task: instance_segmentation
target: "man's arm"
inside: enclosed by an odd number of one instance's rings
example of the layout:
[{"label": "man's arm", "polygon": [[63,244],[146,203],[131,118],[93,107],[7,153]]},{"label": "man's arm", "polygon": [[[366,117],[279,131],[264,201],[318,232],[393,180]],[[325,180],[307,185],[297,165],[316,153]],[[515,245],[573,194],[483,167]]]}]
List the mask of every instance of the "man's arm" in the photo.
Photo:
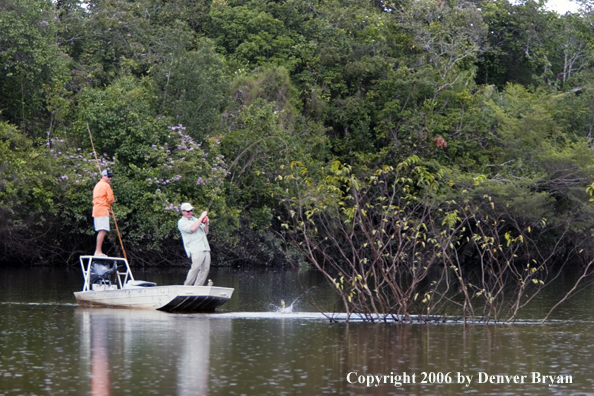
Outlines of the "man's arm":
[{"label": "man's arm", "polygon": [[115,198],[111,186],[108,185],[106,189],[106,196],[107,202],[111,205],[115,202]]},{"label": "man's arm", "polygon": [[109,215],[113,216],[113,212],[111,206],[115,201],[115,197],[114,196],[113,191],[110,185],[107,185],[106,192],[106,198],[109,205],[109,210],[108,208],[109,214]]},{"label": "man's arm", "polygon": [[[207,211],[203,211],[198,219],[190,228],[190,232],[194,232],[199,228],[202,223],[202,221],[207,215]],[[207,235],[208,231],[208,223],[205,223],[204,231]]]}]

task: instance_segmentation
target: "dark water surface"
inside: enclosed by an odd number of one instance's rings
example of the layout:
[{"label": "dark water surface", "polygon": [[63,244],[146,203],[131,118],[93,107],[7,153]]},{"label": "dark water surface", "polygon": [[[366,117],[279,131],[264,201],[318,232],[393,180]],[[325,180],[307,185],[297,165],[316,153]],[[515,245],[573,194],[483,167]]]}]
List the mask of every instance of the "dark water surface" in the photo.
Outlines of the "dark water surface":
[{"label": "dark water surface", "polygon": [[[526,320],[514,325],[412,324],[330,324],[307,301],[304,288],[328,311],[333,311],[335,299],[320,275],[312,271],[213,270],[210,275],[216,285],[235,287],[235,296],[216,313],[187,315],[120,309],[82,309],[77,307],[72,292],[81,289],[82,277],[78,269],[29,268],[25,269],[0,269],[0,395],[397,395],[448,395],[467,394],[514,395],[594,395],[594,294],[590,288],[564,304],[545,326],[533,319],[544,317],[551,300],[561,290],[548,290],[525,316]],[[182,284],[186,271],[137,272],[134,277],[163,284]],[[277,312],[281,298],[294,307],[291,313]]]}]

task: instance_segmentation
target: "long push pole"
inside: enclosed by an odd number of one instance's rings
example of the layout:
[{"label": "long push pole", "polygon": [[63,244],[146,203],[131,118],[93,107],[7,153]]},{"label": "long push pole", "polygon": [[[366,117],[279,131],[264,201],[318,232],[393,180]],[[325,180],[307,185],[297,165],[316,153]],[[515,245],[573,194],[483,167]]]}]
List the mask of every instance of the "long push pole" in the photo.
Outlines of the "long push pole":
[{"label": "long push pole", "polygon": [[[122,251],[125,258],[128,262],[126,252],[124,248],[122,240],[116,219],[115,214],[111,209],[110,207],[110,211],[112,215],[118,236]],[[92,145],[93,151],[95,157],[99,172],[99,175],[101,175],[101,168],[98,159],[96,151],[94,145],[90,128],[87,121],[87,123],[86,123],[89,134],[90,140]]]}]

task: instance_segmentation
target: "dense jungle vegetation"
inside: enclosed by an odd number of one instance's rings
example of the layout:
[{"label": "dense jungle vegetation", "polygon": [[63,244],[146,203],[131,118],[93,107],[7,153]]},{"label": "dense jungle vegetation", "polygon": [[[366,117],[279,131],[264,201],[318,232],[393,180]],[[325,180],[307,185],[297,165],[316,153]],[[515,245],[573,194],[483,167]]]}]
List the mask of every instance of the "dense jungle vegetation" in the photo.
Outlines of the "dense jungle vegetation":
[{"label": "dense jungle vegetation", "polygon": [[[593,124],[594,120],[594,1],[582,1],[580,14],[561,15],[546,10],[544,1],[350,0],[106,0],[81,3],[74,0],[9,0],[0,2],[0,260],[4,263],[74,263],[79,254],[92,252],[94,240],[91,217],[91,193],[98,176],[91,136],[102,166],[114,170],[115,216],[132,264],[165,265],[183,256],[176,225],[182,200],[210,210],[213,257],[220,265],[240,262],[267,265],[290,262],[361,266],[351,280],[369,273],[362,259],[388,263],[432,257],[438,262],[455,259],[461,266],[494,254],[493,261],[545,262],[571,260],[587,263],[594,254],[591,238],[594,210],[589,194],[594,188]],[[116,233],[110,233],[112,254],[119,250]]]},{"label": "dense jungle vegetation", "polygon": [[[594,1],[582,0],[579,14],[560,15],[546,10],[544,1],[456,0],[110,0],[79,2],[75,0],[8,0],[0,2],[0,263],[76,263],[78,255],[92,252],[95,240],[91,217],[91,194],[98,177],[97,161],[114,171],[115,213],[129,259],[136,265],[169,265],[184,259],[176,225],[183,200],[209,210],[215,265],[307,263],[323,271],[350,312],[430,315],[443,312],[453,303],[463,317],[510,318],[569,263],[576,273],[587,274],[594,256],[592,240],[594,177],[593,135],[594,105]],[[109,254],[121,254],[115,232],[110,233]]]}]

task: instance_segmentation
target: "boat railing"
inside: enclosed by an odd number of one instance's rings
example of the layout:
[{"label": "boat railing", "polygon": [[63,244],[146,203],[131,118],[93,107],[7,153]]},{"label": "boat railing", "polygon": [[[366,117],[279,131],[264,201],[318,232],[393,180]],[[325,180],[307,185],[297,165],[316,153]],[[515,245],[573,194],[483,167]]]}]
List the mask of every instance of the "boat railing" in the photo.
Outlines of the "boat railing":
[{"label": "boat railing", "polygon": [[[122,289],[126,285],[128,281],[135,281],[128,263],[125,258],[115,257],[108,257],[100,256],[86,255],[79,258],[84,279],[83,291]],[[95,264],[110,267],[115,267],[115,271],[105,271],[109,278],[112,273],[114,273],[117,280],[117,285],[112,285],[110,279],[106,279],[95,272],[93,267]],[[92,282],[92,277],[93,275],[97,276],[98,280],[97,282]],[[124,270],[120,271],[120,266],[121,264]]]}]

